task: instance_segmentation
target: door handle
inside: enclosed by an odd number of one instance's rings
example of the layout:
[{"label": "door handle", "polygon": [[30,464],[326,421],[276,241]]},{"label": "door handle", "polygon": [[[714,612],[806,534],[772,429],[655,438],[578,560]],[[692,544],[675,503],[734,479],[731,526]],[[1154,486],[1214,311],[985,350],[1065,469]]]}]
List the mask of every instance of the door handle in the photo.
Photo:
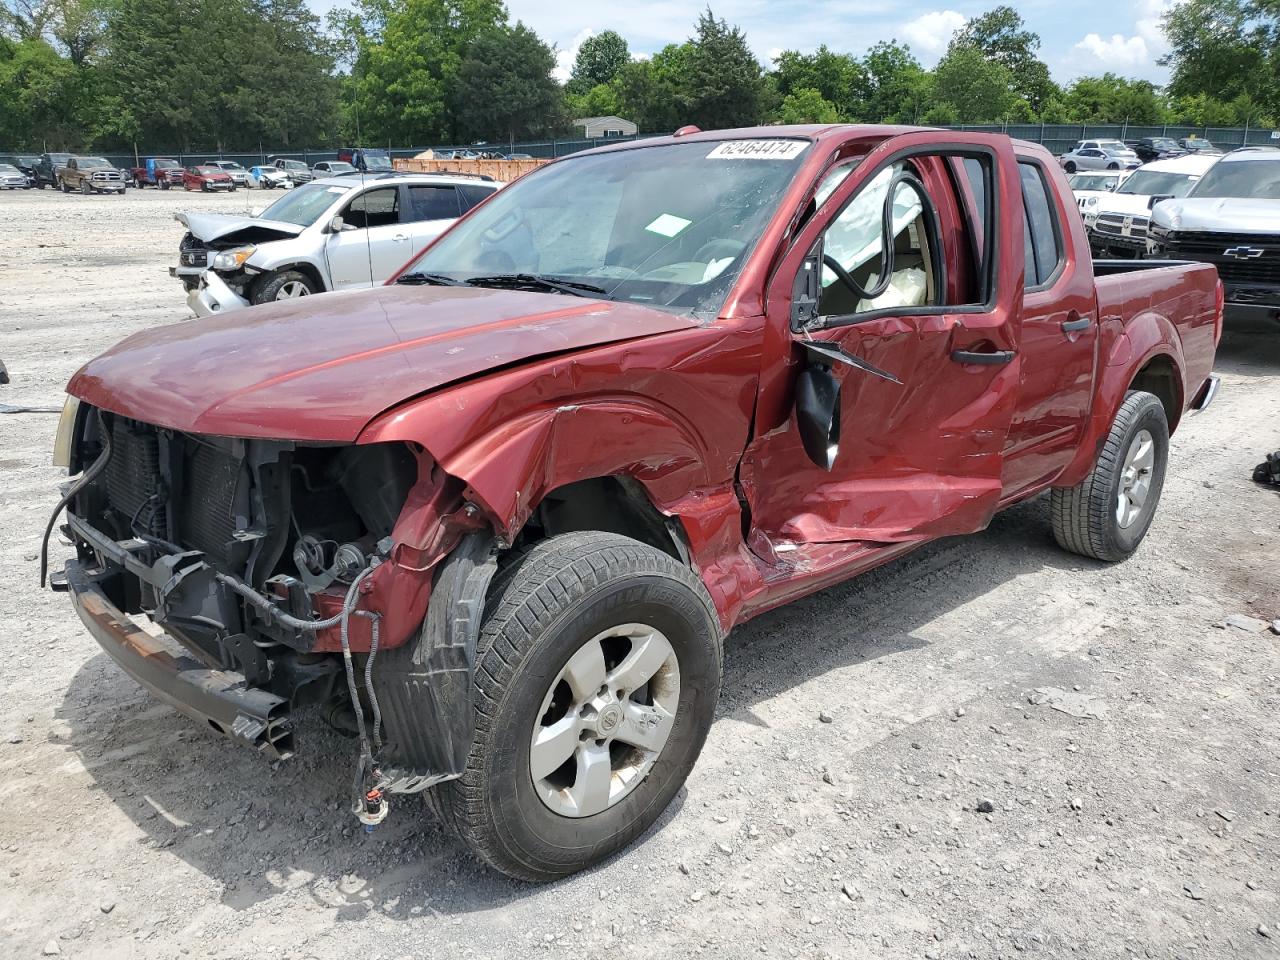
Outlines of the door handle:
[{"label": "door handle", "polygon": [[953,350],[951,354],[951,360],[962,364],[981,365],[1000,365],[1010,363],[1016,355],[1016,351],[1002,351],[980,352],[961,350]]},{"label": "door handle", "polygon": [[1061,323],[1061,330],[1065,333],[1070,333],[1082,331],[1088,328],[1092,322],[1091,317],[1076,317]]},{"label": "door handle", "polygon": [[409,238],[406,234],[397,234],[392,237],[394,242],[406,242]]}]

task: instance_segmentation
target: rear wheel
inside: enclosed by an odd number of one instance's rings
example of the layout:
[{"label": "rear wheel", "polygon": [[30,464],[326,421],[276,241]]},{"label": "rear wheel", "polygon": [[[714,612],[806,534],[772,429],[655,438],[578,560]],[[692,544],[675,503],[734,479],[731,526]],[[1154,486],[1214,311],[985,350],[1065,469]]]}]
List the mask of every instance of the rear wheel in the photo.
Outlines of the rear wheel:
[{"label": "rear wheel", "polygon": [[1072,161],[1068,161],[1065,165],[1064,169],[1068,174],[1072,174],[1076,172],[1077,168],[1076,164]]},{"label": "rear wheel", "polygon": [[1066,550],[1103,561],[1120,561],[1133,553],[1147,534],[1161,495],[1168,457],[1169,430],[1164,407],[1153,394],[1131,390],[1118,412],[1097,463],[1084,481],[1071,488],[1053,488],[1051,496],[1052,525],[1056,542]]},{"label": "rear wheel", "polygon": [[653,824],[684,784],[710,728],[722,678],[719,622],[700,582],[690,570],[655,548],[615,534],[588,532],[553,537],[530,550],[499,590],[481,633],[476,670],[476,734],[463,777],[436,787],[434,798],[447,823],[492,867],[515,878],[538,882],[563,877],[598,862],[631,842]]}]

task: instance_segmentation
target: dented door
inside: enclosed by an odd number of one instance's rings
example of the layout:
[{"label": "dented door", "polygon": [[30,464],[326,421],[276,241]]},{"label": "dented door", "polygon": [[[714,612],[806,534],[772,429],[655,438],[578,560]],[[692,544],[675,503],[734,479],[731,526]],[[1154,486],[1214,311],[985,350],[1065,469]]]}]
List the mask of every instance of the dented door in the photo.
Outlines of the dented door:
[{"label": "dented door", "polygon": [[[949,154],[943,134],[897,137],[880,158],[876,150],[845,178],[802,231],[769,286],[768,317],[772,343],[766,345],[756,436],[743,459],[739,480],[751,511],[752,549],[767,556],[784,544],[911,541],[980,530],[988,523],[1000,500],[1002,455],[1016,403],[1020,371],[1018,318],[1021,305],[1021,205],[1007,184],[1018,185],[1010,145],[990,137],[972,157]],[[838,449],[830,470],[812,461],[801,443],[794,403],[796,377],[812,357],[799,341],[807,339],[834,344],[874,370],[837,362],[829,368],[840,388]],[[881,210],[877,189],[900,174],[910,188],[902,197],[893,186],[892,257],[867,255],[867,234],[858,232],[858,203]],[[795,330],[792,309],[794,278],[813,258],[818,243],[824,262],[817,321],[809,332]],[[866,299],[832,290],[833,258],[866,287],[885,269],[894,282],[883,295]],[[960,201],[980,193],[981,223],[965,215]],[[1019,260],[1012,268],[1004,251],[1016,252]]]}]

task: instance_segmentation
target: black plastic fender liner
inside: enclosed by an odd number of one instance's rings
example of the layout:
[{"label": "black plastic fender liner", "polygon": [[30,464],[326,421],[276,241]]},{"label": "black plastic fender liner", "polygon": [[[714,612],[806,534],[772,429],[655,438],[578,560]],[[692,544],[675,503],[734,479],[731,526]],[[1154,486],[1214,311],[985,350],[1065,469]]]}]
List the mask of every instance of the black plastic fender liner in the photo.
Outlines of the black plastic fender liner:
[{"label": "black plastic fender liner", "polygon": [[385,745],[380,758],[390,792],[413,793],[462,775],[474,735],[474,673],[478,641],[489,583],[498,569],[492,534],[479,532],[468,534],[438,568],[422,630],[404,646],[377,655],[372,677],[381,712]]}]

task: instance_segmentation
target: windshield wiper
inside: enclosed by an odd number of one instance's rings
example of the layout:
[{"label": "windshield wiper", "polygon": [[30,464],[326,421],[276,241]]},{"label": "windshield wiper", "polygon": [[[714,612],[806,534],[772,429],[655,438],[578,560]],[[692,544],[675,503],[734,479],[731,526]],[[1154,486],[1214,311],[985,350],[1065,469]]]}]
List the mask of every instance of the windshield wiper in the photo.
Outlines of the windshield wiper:
[{"label": "windshield wiper", "polygon": [[462,281],[439,274],[419,272],[411,272],[397,278],[396,284],[416,285],[423,284],[449,286],[458,286],[465,285]]},{"label": "windshield wiper", "polygon": [[465,282],[471,285],[478,286],[524,288],[532,287],[582,297],[608,294],[604,288],[588,283],[545,276],[521,273],[519,274],[504,274],[469,278]]}]

